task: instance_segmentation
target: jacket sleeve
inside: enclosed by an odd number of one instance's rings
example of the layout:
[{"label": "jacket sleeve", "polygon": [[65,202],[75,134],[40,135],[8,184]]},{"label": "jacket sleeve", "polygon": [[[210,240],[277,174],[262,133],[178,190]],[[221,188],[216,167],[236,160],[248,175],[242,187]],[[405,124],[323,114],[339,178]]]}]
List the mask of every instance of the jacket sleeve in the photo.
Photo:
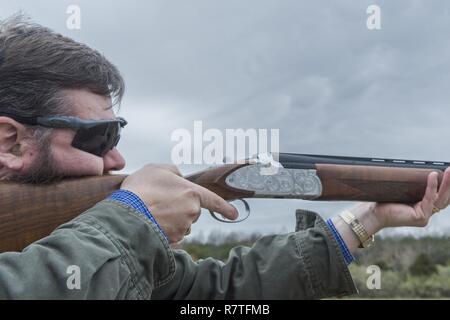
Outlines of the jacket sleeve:
[{"label": "jacket sleeve", "polygon": [[21,252],[9,252],[0,254],[0,299],[149,299],[153,288],[163,285],[172,278],[175,270],[175,261],[168,244],[157,227],[150,222],[142,215],[133,209],[114,201],[105,200],[70,222],[61,226],[47,237],[30,245]]},{"label": "jacket sleeve", "polygon": [[267,236],[256,242],[252,248],[244,247],[237,247],[232,250],[226,263],[209,258],[195,263],[186,252],[179,250],[174,250],[176,262],[176,273],[174,278],[165,285],[155,290],[152,297],[157,299],[312,299],[348,295],[357,292],[338,244],[325,223],[317,214],[309,211],[297,210],[297,226],[295,232],[284,235]]}]

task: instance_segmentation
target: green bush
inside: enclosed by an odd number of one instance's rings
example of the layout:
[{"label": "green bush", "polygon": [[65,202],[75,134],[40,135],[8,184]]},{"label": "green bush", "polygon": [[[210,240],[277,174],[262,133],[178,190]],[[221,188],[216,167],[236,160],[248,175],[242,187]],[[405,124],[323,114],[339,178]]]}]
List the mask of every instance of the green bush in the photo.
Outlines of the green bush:
[{"label": "green bush", "polygon": [[428,276],[437,272],[437,266],[432,263],[427,254],[423,253],[422,253],[417,256],[417,257],[411,266],[410,265],[409,272],[414,276]]}]

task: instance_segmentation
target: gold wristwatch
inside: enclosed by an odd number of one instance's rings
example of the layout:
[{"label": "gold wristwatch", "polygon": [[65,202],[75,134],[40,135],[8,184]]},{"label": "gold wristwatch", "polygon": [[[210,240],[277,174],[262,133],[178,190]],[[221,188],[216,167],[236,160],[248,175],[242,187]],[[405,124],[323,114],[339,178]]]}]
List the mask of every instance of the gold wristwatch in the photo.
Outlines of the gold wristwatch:
[{"label": "gold wristwatch", "polygon": [[374,235],[369,235],[362,224],[358,221],[358,220],[350,211],[346,210],[340,214],[340,216],[350,227],[356,235],[360,241],[361,243],[359,247],[362,248],[367,248],[371,246],[374,242]]}]

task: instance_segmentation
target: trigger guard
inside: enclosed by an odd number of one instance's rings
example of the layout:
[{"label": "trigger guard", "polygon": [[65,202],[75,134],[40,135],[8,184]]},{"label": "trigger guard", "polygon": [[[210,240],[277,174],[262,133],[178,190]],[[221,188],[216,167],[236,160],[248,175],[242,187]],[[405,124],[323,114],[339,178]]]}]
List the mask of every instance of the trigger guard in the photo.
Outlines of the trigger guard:
[{"label": "trigger guard", "polygon": [[[216,213],[214,211],[210,210],[209,211],[211,215],[215,220],[225,223],[238,223],[243,221],[247,219],[250,215],[250,207],[248,203],[245,199],[236,199],[235,201],[239,200],[239,201],[243,202],[245,208],[246,214],[247,215],[243,218],[238,220],[228,220],[222,219],[217,217]],[[241,216],[239,212],[239,209],[230,202],[228,203],[234,207],[235,207],[238,212],[239,215],[237,216]]]}]

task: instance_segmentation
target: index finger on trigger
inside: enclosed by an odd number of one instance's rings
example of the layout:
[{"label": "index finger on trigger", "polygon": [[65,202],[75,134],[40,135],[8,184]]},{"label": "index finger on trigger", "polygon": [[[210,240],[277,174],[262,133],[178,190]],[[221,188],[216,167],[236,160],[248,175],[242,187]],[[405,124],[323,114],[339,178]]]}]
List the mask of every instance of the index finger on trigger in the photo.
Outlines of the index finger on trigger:
[{"label": "index finger on trigger", "polygon": [[234,220],[238,217],[238,213],[235,207],[230,204],[225,200],[221,197],[215,193],[201,186],[195,184],[195,189],[198,193],[200,195],[200,199],[201,207],[218,213],[229,219]]}]

